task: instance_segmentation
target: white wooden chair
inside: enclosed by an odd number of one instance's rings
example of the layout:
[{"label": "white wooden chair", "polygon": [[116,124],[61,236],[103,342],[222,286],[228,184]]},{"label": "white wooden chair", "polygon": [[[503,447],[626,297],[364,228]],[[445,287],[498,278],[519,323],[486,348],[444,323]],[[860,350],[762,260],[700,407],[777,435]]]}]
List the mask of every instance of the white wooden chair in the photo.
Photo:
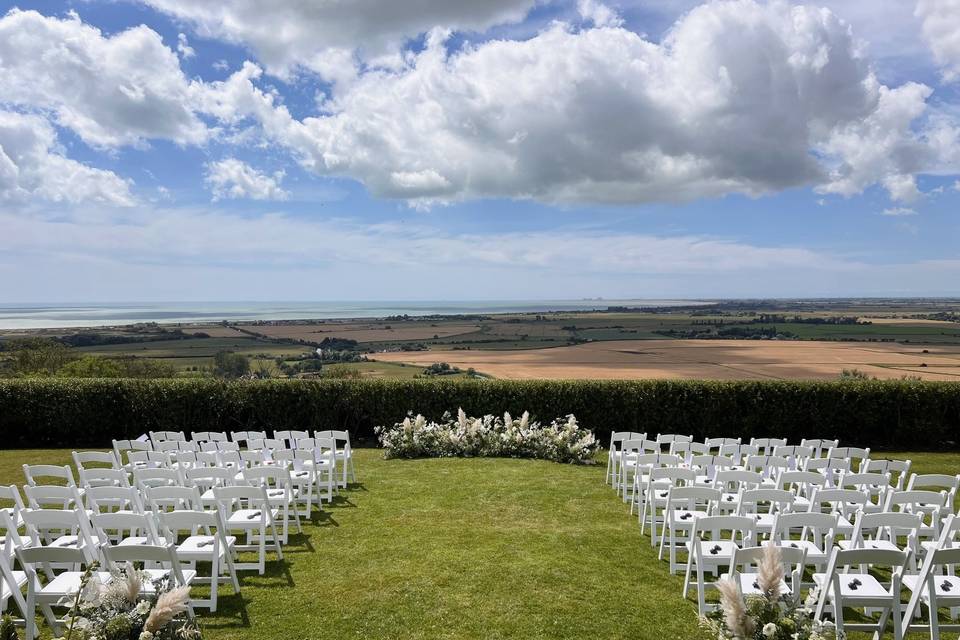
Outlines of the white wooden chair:
[{"label": "white wooden chair", "polygon": [[791,491],[794,495],[794,510],[799,511],[808,511],[810,507],[810,500],[815,491],[826,486],[826,477],[818,473],[811,471],[794,470],[781,472],[777,477],[775,488]]},{"label": "white wooden chair", "polygon": [[736,515],[751,517],[755,520],[758,537],[765,535],[769,537],[773,532],[777,516],[782,513],[790,513],[793,509],[795,497],[790,491],[772,488],[761,488],[757,489],[745,489],[741,491],[737,501]]},{"label": "white wooden chair", "polygon": [[747,457],[743,465],[744,469],[758,473],[762,476],[762,486],[770,488],[776,488],[776,479],[779,474],[791,470],[791,465],[789,459],[785,457],[762,454],[760,455],[751,455]]},{"label": "white wooden chair", "polygon": [[16,606],[19,616],[12,616],[16,619],[26,619],[26,603],[22,593],[22,588],[26,585],[27,577],[25,572],[14,570],[14,561],[16,549],[22,546],[30,546],[30,539],[21,537],[17,527],[9,513],[0,510],[0,529],[3,533],[0,543],[0,614],[6,613],[11,598]]},{"label": "white wooden chair", "polygon": [[653,469],[660,468],[677,468],[682,463],[678,455],[663,453],[639,454],[625,463],[628,469],[632,463],[633,481],[629,491],[623,495],[630,503],[630,513],[632,516],[635,505],[639,517],[646,504],[646,490],[649,478]]},{"label": "white wooden chair", "polygon": [[166,468],[145,468],[133,470],[134,483],[141,491],[145,491],[148,487],[165,486],[177,486],[183,484],[183,479],[178,470]]},{"label": "white wooden chair", "polygon": [[[198,562],[211,563],[210,578],[196,576],[194,582],[201,584],[210,583],[210,597],[206,599],[193,599],[194,606],[207,608],[212,612],[216,611],[220,583],[228,583],[232,585],[234,594],[240,594],[240,586],[234,561],[237,537],[225,535],[227,530],[219,511],[179,511],[162,512],[158,514],[159,530],[166,540],[176,541],[177,558],[195,571]],[[199,526],[208,533],[202,534],[196,533]]]},{"label": "white wooden chair", "polygon": [[605,483],[610,485],[616,489],[618,482],[619,464],[620,460],[619,455],[619,447],[622,442],[626,440],[637,439],[641,440],[647,438],[645,433],[625,431],[612,431],[610,435],[610,441],[608,449],[606,474],[605,475]]},{"label": "white wooden chair", "polygon": [[867,512],[880,512],[884,510],[888,495],[892,488],[889,474],[858,472],[860,473],[845,473],[841,475],[839,487],[843,489],[853,489],[866,492],[870,498],[862,509]]},{"label": "white wooden chair", "polygon": [[11,503],[11,505],[6,507],[0,508],[0,512],[4,512],[8,514],[15,525],[19,525],[20,521],[20,513],[25,507],[20,491],[15,485],[10,485],[6,486],[0,485],[0,499]]},{"label": "white wooden chair", "polygon": [[770,540],[777,545],[800,549],[805,552],[805,563],[812,566],[816,571],[825,572],[833,549],[837,522],[837,515],[833,513],[795,512],[777,514]]},{"label": "white wooden chair", "polygon": [[737,446],[741,444],[741,438],[719,437],[713,437],[704,439],[704,443],[709,449],[711,454],[720,455],[720,449],[721,447],[730,445]]},{"label": "white wooden chair", "polygon": [[87,509],[91,513],[107,513],[119,511],[126,511],[134,513],[144,513],[144,507],[141,492],[133,487],[100,486],[89,488],[84,497]]},{"label": "white wooden chair", "polygon": [[763,478],[760,473],[744,470],[730,469],[718,471],[715,475],[713,488],[720,490],[723,494],[718,507],[718,513],[733,513],[738,509],[740,493],[745,490],[758,489],[763,486]]},{"label": "white wooden chair", "polygon": [[351,444],[349,431],[338,430],[315,431],[314,436],[318,441],[327,438],[334,440],[335,461],[340,468],[339,472],[341,476],[338,481],[339,486],[345,488],[350,480],[356,483],[356,477],[353,452]]},{"label": "white wooden chair", "polygon": [[684,487],[672,487],[669,491],[664,509],[664,528],[658,553],[659,559],[663,560],[664,550],[668,550],[670,574],[674,574],[682,568],[677,559],[677,550],[688,549],[687,545],[691,538],[694,523],[697,519],[711,515],[721,496],[721,492],[716,489],[697,486],[686,486]]},{"label": "white wooden chair", "polygon": [[[75,568],[92,564],[94,559],[85,554],[83,550],[74,548],[37,546],[15,549],[16,556],[26,576],[27,592],[25,603],[25,627],[27,640],[34,640],[39,633],[34,616],[37,606],[41,610],[54,636],[60,636],[61,620],[54,614],[53,607],[63,607],[65,602],[71,602],[79,590],[85,572]],[[98,578],[106,584],[111,578],[110,572],[97,572]],[[47,575],[47,581],[43,584],[39,577],[40,569]],[[57,567],[75,567],[67,570],[58,570]]]},{"label": "white wooden chair", "polygon": [[26,480],[28,485],[33,486],[55,484],[62,484],[72,487],[76,487],[77,483],[69,466],[65,465],[33,464],[24,464],[22,466]]},{"label": "white wooden chair", "polygon": [[658,446],[658,450],[663,453],[668,453],[673,454],[675,444],[680,443],[688,443],[693,441],[692,435],[674,434],[658,434],[655,439]]},{"label": "white wooden chair", "polygon": [[[183,569],[173,543],[157,545],[104,546],[103,554],[108,566],[117,570],[129,563],[142,563],[144,572],[151,579],[143,581],[142,590],[144,594],[155,594],[153,580],[166,579],[171,588],[189,586],[195,581],[196,571],[189,569]],[[187,618],[192,621],[195,616],[192,599],[188,603]]]},{"label": "white wooden chair", "polygon": [[[905,635],[912,630],[928,629],[932,640],[939,640],[941,631],[960,632],[960,624],[957,624],[957,612],[960,608],[960,579],[956,575],[957,568],[960,564],[960,548],[941,548],[928,552],[918,575],[902,575],[902,583],[911,593],[911,597],[904,612],[903,625]],[[940,623],[938,612],[942,608],[949,608],[951,613],[951,623]],[[920,616],[922,607],[928,610],[927,624],[917,623],[916,618]]]},{"label": "white wooden chair", "polygon": [[242,482],[242,476],[232,469],[213,467],[201,467],[203,468],[188,469],[184,471],[184,485],[196,487],[200,493],[200,500],[204,508],[212,508],[217,504],[213,488],[232,486]]},{"label": "white wooden chair", "polygon": [[697,471],[697,476],[694,485],[712,489],[714,482],[716,472],[725,469],[732,469],[736,466],[732,457],[709,454],[703,455],[695,455],[690,458],[689,465]]},{"label": "white wooden chair", "polygon": [[73,451],[71,455],[79,474],[82,476],[84,469],[99,468],[120,469],[121,466],[113,451],[106,452],[98,451]]},{"label": "white wooden chair", "polygon": [[131,487],[128,474],[125,470],[110,468],[87,468],[79,471],[79,475],[81,486],[86,493],[91,487],[113,486],[118,487]]},{"label": "white wooden chair", "polygon": [[705,573],[709,571],[715,575],[729,566],[736,549],[752,545],[756,538],[755,522],[750,518],[741,516],[721,515],[713,515],[699,518],[695,520],[688,548],[688,558],[683,589],[683,597],[687,598],[692,578],[696,580],[698,612],[701,616],[707,614],[706,592],[708,588],[715,588],[715,582],[706,582]]},{"label": "white wooden chair", "polygon": [[802,469],[804,464],[813,456],[813,448],[808,446],[798,445],[782,445],[774,447],[773,452],[774,456],[782,457],[787,459],[789,464],[789,470],[797,470]]},{"label": "white wooden chair", "polygon": [[272,507],[264,487],[236,486],[233,487],[214,487],[214,494],[226,529],[231,532],[238,531],[246,534],[246,545],[236,544],[236,551],[256,551],[258,555],[258,563],[235,563],[235,568],[239,570],[256,569],[261,576],[265,573],[266,546],[269,539],[278,560],[284,560],[276,524],[280,511]]},{"label": "white wooden chair", "polygon": [[115,456],[120,465],[128,470],[132,469],[131,461],[127,458],[125,463],[125,453],[127,457],[130,452],[141,451],[148,451],[152,450],[152,443],[148,440],[131,440],[127,439],[119,440],[114,439],[112,443]]},{"label": "white wooden chair", "polygon": [[[861,511],[858,515],[853,533],[850,538],[836,542],[837,547],[842,550],[859,549],[878,549],[898,551],[906,550],[910,553],[911,563],[906,569],[914,570],[919,546],[919,533],[922,520],[919,514],[885,512],[875,513],[866,513]],[[899,538],[905,538],[905,546],[901,546]]]},{"label": "white wooden chair", "polygon": [[302,533],[301,522],[297,505],[298,495],[291,480],[290,473],[287,469],[277,466],[261,466],[247,468],[242,472],[245,482],[251,486],[259,486],[264,488],[270,505],[278,509],[282,527],[281,540],[282,544],[287,544],[289,540],[289,527],[291,522],[296,523],[297,533]]},{"label": "white wooden chair", "polygon": [[44,485],[30,486],[26,485],[23,489],[27,499],[27,506],[32,509],[76,509],[85,510],[83,498],[78,487],[72,486]]},{"label": "white wooden chair", "polygon": [[[815,573],[813,577],[820,594],[815,613],[815,620],[824,621],[829,604],[839,634],[851,631],[871,631],[882,638],[890,621],[892,621],[894,640],[903,640],[901,580],[911,552],[887,549],[835,549],[826,573]],[[843,607],[874,609],[882,611],[878,621],[867,623],[845,623]],[[867,571],[850,571],[850,567],[869,567],[890,569],[889,583],[884,583]]]},{"label": "white wooden chair", "polygon": [[867,473],[876,473],[887,474],[890,478],[890,484],[893,490],[900,491],[905,489],[912,465],[912,460],[884,459],[871,459],[866,462],[864,466],[863,471]]},{"label": "white wooden chair", "polygon": [[203,507],[199,491],[195,486],[159,486],[155,487],[147,487],[145,491],[145,501],[155,517],[164,512],[180,510],[193,511],[202,511]]},{"label": "white wooden chair", "polygon": [[954,507],[958,493],[960,490],[960,474],[956,475],[936,474],[911,474],[907,484],[907,490],[932,490],[936,491],[943,490],[948,493],[947,506],[948,504],[948,513],[954,513]]},{"label": "white wooden chair", "polygon": [[21,546],[36,547],[67,548],[80,550],[89,561],[97,560],[99,540],[93,536],[87,516],[79,510],[39,509],[27,509],[22,513],[26,534],[31,540],[30,544]]},{"label": "white wooden chair", "polygon": [[726,574],[720,577],[731,579],[739,583],[741,592],[745,596],[760,596],[764,594],[758,583],[759,572],[757,567],[764,558],[766,548],[773,546],[779,548],[785,576],[790,578],[789,584],[785,579],[781,581],[779,593],[781,598],[798,599],[801,592],[803,575],[806,564],[806,553],[805,549],[768,543],[763,546],[756,546],[735,549]]},{"label": "white wooden chair", "polygon": [[869,500],[868,493],[851,489],[817,489],[811,497],[809,510],[812,512],[833,513],[837,514],[837,524],[834,530],[838,536],[850,537],[853,533],[854,527],[853,520],[856,516],[857,512],[862,510]]},{"label": "white wooden chair", "polygon": [[642,536],[648,523],[650,528],[652,546],[658,546],[660,542],[660,536],[659,526],[663,521],[664,516],[659,512],[666,508],[671,488],[686,486],[693,486],[696,478],[696,471],[690,468],[672,467],[656,467],[651,469],[644,488],[643,509],[638,515]]},{"label": "white wooden chair", "polygon": [[[834,447],[829,450],[826,457],[834,459],[844,459],[850,461],[850,471],[863,472],[867,462],[870,458],[870,448],[850,447]],[[858,464],[854,465],[853,460],[859,460]]]}]

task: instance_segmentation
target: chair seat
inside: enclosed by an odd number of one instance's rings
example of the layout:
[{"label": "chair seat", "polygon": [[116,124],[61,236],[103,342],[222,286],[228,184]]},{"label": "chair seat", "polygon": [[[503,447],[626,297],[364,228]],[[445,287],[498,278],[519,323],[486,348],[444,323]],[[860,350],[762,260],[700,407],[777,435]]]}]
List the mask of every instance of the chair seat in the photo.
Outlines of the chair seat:
[{"label": "chair seat", "polygon": [[[182,543],[177,546],[177,553],[178,557],[185,560],[202,559],[210,559],[212,556],[212,551],[214,546],[215,536],[209,535],[194,535],[186,538]],[[236,537],[232,536],[226,536],[227,547],[233,547],[236,543]],[[221,545],[219,552],[220,556],[224,556],[227,550]]]},{"label": "chair seat", "polygon": [[674,509],[670,515],[671,526],[674,528],[692,528],[692,524],[697,520],[708,515],[706,511],[701,511],[685,509]]},{"label": "chair seat", "polygon": [[[53,580],[44,585],[37,593],[38,599],[49,602],[51,601],[56,602],[66,596],[75,595],[79,589],[83,577],[86,572],[74,571],[65,571],[55,576]],[[110,572],[97,572],[98,579],[104,584],[108,583],[112,578]]]},{"label": "chair seat", "polygon": [[766,532],[768,533],[772,531],[776,518],[775,514],[764,513],[762,514],[756,514],[752,516],[756,522],[757,529],[762,532]]},{"label": "chair seat", "polygon": [[[939,607],[950,606],[956,606],[960,599],[960,578],[953,576],[935,575],[934,578],[936,595]],[[921,590],[921,599],[925,601],[929,601],[929,593],[925,585],[918,585],[919,575],[904,575],[902,578],[902,584],[911,591]],[[955,602],[947,603],[943,600],[951,600]]]},{"label": "chair seat", "polygon": [[[27,582],[26,572],[18,571],[11,572],[11,576],[16,585],[17,590],[23,587]],[[5,580],[0,580],[0,600],[5,600],[11,596],[12,592],[7,584]]]},{"label": "chair seat", "polygon": [[[739,548],[737,544],[728,540],[721,540],[717,541],[698,541],[700,556],[706,562],[710,562],[714,561],[728,563],[733,556],[735,551]],[[686,543],[688,551],[693,548],[691,540]]]},{"label": "chair seat", "polygon": [[[145,536],[133,536],[122,539],[116,546],[139,546],[143,545],[154,544],[152,538]],[[159,543],[165,543],[162,539]]]},{"label": "chair seat", "polygon": [[[757,581],[760,574],[752,573],[739,573],[739,580],[742,592],[744,596],[755,595],[764,595],[760,589]],[[791,594],[791,589],[784,580],[780,581],[780,595],[787,595]],[[729,574],[725,573],[721,575],[721,579],[725,579],[729,578]]]},{"label": "chair seat", "polygon": [[[841,591],[841,597],[845,599],[862,599],[891,597],[891,592],[886,588],[872,575],[864,573],[847,573],[839,574]],[[822,590],[827,577],[826,573],[814,573],[813,578],[815,584]],[[827,596],[831,601],[834,597],[832,584],[827,591]],[[859,581],[855,588],[852,584],[855,580]]]},{"label": "chair seat", "polygon": [[864,541],[859,544],[854,544],[853,540],[841,540],[836,542],[837,546],[842,550],[857,549],[874,549],[900,551],[902,550],[895,544],[887,540],[868,540]]},{"label": "chair seat", "polygon": [[[258,509],[240,509],[232,513],[228,518],[226,522],[228,528],[236,527],[245,528],[259,528],[261,520],[262,511]],[[279,509],[271,509],[270,512],[274,520],[279,518]]]},{"label": "chair seat", "polygon": [[809,562],[814,563],[824,562],[829,559],[829,553],[819,548],[813,541],[807,540],[783,540],[780,544],[787,547],[796,548],[806,550],[806,557]]}]

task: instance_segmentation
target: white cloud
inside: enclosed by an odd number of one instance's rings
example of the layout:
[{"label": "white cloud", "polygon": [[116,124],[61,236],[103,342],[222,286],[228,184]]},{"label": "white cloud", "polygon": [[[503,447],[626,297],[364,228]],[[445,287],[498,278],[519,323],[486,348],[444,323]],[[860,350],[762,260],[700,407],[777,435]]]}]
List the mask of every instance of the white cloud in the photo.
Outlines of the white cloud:
[{"label": "white cloud", "polygon": [[922,33],[933,54],[936,61],[941,67],[945,81],[952,81],[960,78],[960,0],[918,0],[915,13],[922,21]]},{"label": "white cloud", "polygon": [[592,22],[595,26],[602,27],[618,27],[622,25],[623,21],[616,12],[606,5],[596,0],[578,0],[577,7],[579,13],[582,19]]},{"label": "white cloud", "polygon": [[913,209],[909,208],[901,207],[896,207],[894,208],[888,208],[882,211],[881,215],[895,217],[914,216],[918,215],[917,211]]},{"label": "white cloud", "polygon": [[247,198],[255,200],[286,200],[290,194],[280,186],[285,173],[279,170],[271,176],[258,171],[249,165],[235,158],[227,158],[222,160],[208,164],[205,180],[212,190],[213,200]]},{"label": "white cloud", "polygon": [[372,69],[322,103],[327,114],[296,121],[273,95],[255,88],[261,70],[251,63],[207,94],[207,110],[231,120],[248,114],[259,120],[267,137],[289,147],[306,167],[321,174],[350,176],[363,182],[374,194],[424,204],[487,197],[531,198],[541,201],[630,203],[683,200],[737,193],[756,196],[811,183],[825,193],[854,194],[881,183],[895,199],[909,202],[919,196],[914,174],[940,166],[932,133],[913,131],[926,112],[930,88],[913,82],[892,89],[878,83],[849,27],[826,10],[740,0],[702,5],[683,17],[657,45],[626,29],[609,27],[575,31],[561,23],[525,41],[491,41],[451,54],[446,49],[447,32],[433,30],[422,53],[408,56],[402,69]]},{"label": "white cloud", "polygon": [[46,17],[36,12],[13,9],[0,19],[0,95],[5,103],[40,109],[51,113],[58,124],[74,131],[87,143],[99,147],[139,144],[149,138],[165,138],[180,143],[200,143],[208,137],[207,128],[191,109],[191,85],[181,71],[177,55],[164,45],[159,35],[144,25],[109,36],[84,23],[73,12],[65,19]]},{"label": "white cloud", "polygon": [[366,60],[397,53],[407,40],[438,26],[461,31],[483,31],[494,25],[521,21],[534,4],[534,0],[420,0],[401,2],[395,0],[355,0],[348,2],[305,2],[301,0],[275,0],[267,5],[257,0],[222,0],[218,2],[197,2],[193,0],[140,0],[154,8],[191,24],[201,35],[219,38],[249,46],[270,72],[284,77],[299,68],[320,72],[328,77],[343,72],[331,63],[352,65],[351,58],[355,52]]},{"label": "white cloud", "polygon": [[183,33],[178,33],[177,51],[184,60],[195,56],[195,51],[189,44],[187,36]]},{"label": "white cloud", "polygon": [[56,134],[52,126],[39,116],[0,110],[0,204],[26,205],[41,201],[60,203],[95,203],[119,206],[131,206],[134,202],[127,182],[112,172],[94,168],[70,159],[61,154],[57,146]]}]

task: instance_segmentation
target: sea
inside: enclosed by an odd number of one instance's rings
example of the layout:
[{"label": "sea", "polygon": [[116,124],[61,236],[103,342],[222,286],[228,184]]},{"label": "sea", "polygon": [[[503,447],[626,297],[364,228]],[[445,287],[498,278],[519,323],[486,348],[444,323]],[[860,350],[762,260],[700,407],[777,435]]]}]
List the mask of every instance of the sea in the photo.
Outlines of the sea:
[{"label": "sea", "polygon": [[345,301],[297,302],[194,302],[31,304],[0,303],[0,330],[116,326],[143,323],[186,324],[232,321],[380,318],[391,316],[464,315],[507,313],[536,313],[540,312],[605,310],[610,307],[646,308],[676,306],[709,305],[713,302],[700,300],[608,299],[576,300],[437,301]]}]

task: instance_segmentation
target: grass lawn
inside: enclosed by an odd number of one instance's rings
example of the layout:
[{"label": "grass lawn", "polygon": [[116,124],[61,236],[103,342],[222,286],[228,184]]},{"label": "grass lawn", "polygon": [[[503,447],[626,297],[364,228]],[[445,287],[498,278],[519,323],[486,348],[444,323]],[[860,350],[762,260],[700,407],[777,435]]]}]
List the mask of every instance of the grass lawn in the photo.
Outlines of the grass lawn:
[{"label": "grass lawn", "polygon": [[[697,628],[695,606],[680,597],[681,577],[669,575],[624,505],[602,481],[604,466],[582,467],[527,460],[475,459],[383,460],[379,450],[357,449],[359,484],[346,491],[284,548],[285,562],[268,562],[268,574],[241,573],[242,596],[228,595],[230,588],[223,589],[217,614],[200,613],[207,639],[329,638],[563,638],[695,639],[705,637]],[[0,484],[23,484],[22,463],[69,463],[69,452],[64,450],[0,451]],[[885,454],[913,458],[917,472],[960,472],[960,454],[945,454]]]}]

